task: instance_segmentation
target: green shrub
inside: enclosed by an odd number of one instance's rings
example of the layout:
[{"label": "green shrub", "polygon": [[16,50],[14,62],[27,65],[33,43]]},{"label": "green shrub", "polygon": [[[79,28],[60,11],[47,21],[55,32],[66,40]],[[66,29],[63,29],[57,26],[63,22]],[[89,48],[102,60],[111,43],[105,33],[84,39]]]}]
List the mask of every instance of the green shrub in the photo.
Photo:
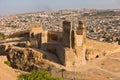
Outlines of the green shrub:
[{"label": "green shrub", "polygon": [[4,33],[0,33],[0,39],[4,39],[5,37]]},{"label": "green shrub", "polygon": [[41,70],[37,70],[35,71],[31,71],[31,72],[27,74],[23,74],[19,76],[18,75],[18,80],[64,80],[60,78],[55,78],[51,77],[49,73],[46,71]]},{"label": "green shrub", "polygon": [[11,67],[11,62],[9,61],[4,61],[4,63]]},{"label": "green shrub", "polygon": [[0,31],[0,36],[5,36],[3,32],[2,34]]}]

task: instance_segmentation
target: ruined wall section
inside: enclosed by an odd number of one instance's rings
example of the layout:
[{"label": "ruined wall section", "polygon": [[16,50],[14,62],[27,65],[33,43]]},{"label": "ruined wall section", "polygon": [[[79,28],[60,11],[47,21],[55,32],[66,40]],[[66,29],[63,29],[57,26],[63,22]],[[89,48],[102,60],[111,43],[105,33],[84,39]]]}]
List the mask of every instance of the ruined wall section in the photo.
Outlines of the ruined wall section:
[{"label": "ruined wall section", "polygon": [[[85,63],[85,54],[86,50],[85,41],[85,35],[86,35],[85,31],[85,27],[82,21],[79,21],[78,27],[77,30],[72,30],[72,23],[68,21],[63,21],[63,32],[48,31],[44,31],[39,27],[32,28],[31,33],[30,31],[31,40],[31,44],[37,48],[39,48],[47,52],[54,54],[58,59],[60,63],[61,64],[67,67],[72,67],[74,65],[80,65]],[[37,36],[39,35],[39,37],[35,37]],[[33,39],[32,37],[33,35]]]},{"label": "ruined wall section", "polygon": [[71,48],[71,44],[72,44],[71,40],[72,28],[72,23],[68,21],[63,21],[63,46],[66,47]]},{"label": "ruined wall section", "polygon": [[48,31],[44,31],[43,33],[42,31],[42,37],[41,35],[42,42],[41,43],[43,44],[48,42]]},{"label": "ruined wall section", "polygon": [[63,40],[64,50],[65,60],[64,64],[65,66],[70,68],[70,67],[82,65],[86,63],[85,56],[86,48],[85,39],[86,35],[85,37],[86,33],[86,30],[84,25],[82,21],[79,21],[78,24],[77,30],[72,30],[72,27],[71,22],[65,21],[63,23]]},{"label": "ruined wall section", "polygon": [[57,60],[56,58],[55,61],[58,61],[56,62],[62,65],[64,65],[65,61],[65,54],[63,46],[59,45],[61,44],[55,43],[48,43],[44,45],[42,50],[46,51],[48,54],[52,54],[52,55],[56,56]]},{"label": "ruined wall section", "polygon": [[43,29],[42,30],[42,25],[39,25],[35,24],[34,26],[33,24],[30,30],[30,36],[31,46],[35,48],[40,48],[41,46],[41,40],[42,42],[41,37],[42,33]]},{"label": "ruined wall section", "polygon": [[61,64],[64,65],[65,65],[65,51],[63,47],[63,46],[60,45],[59,47],[57,46],[56,50],[57,52],[56,53],[59,59]]},{"label": "ruined wall section", "polygon": [[75,65],[76,61],[76,56],[73,49],[67,48],[64,49],[65,53],[65,59],[64,66],[68,67],[66,68],[71,68]]},{"label": "ruined wall section", "polygon": [[85,58],[86,46],[85,41],[86,35],[85,37],[86,33],[86,30],[84,25],[82,21],[79,21],[78,27],[77,30],[73,31],[74,35],[74,48],[76,56],[76,64],[81,65],[81,64],[85,64],[86,61]]},{"label": "ruined wall section", "polygon": [[62,32],[50,31],[48,33],[48,42],[54,42],[62,44],[62,39],[63,37]]},{"label": "ruined wall section", "polygon": [[63,39],[64,53],[65,61],[64,62],[64,66],[68,67],[69,68],[73,66],[76,61],[75,60],[76,55],[75,54],[74,49],[72,47],[74,46],[73,42],[74,44],[74,37],[72,29],[72,23],[68,21],[64,21],[63,24]]}]

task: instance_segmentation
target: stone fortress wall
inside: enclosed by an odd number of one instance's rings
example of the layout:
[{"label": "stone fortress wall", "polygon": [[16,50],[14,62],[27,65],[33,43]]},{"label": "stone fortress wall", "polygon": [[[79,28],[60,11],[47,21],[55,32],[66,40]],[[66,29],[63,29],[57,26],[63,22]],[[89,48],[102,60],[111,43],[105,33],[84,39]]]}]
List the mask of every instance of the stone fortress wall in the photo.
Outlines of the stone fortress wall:
[{"label": "stone fortress wall", "polygon": [[[112,53],[115,53],[120,50],[120,46],[110,43],[100,42],[86,38],[86,30],[84,25],[82,21],[79,21],[78,23],[78,27],[75,29],[73,29],[72,24],[70,21],[63,21],[63,30],[62,32],[50,31],[43,31],[42,26],[42,24],[36,24],[32,25],[30,32],[27,33],[28,38],[22,34],[23,36],[24,37],[19,37],[13,38],[6,40],[2,41],[0,45],[0,55],[6,55],[9,61],[11,62],[12,66],[12,67],[23,70],[27,71],[32,70],[38,68],[43,69],[47,69],[54,66],[55,68],[69,70],[67,71],[72,71],[74,67],[82,67],[78,65],[82,65],[88,62],[88,61],[108,55]],[[30,41],[29,39],[30,37]]]},{"label": "stone fortress wall", "polygon": [[80,65],[85,64],[86,60],[85,59],[85,55],[86,49],[85,44],[86,30],[84,25],[82,21],[80,21],[78,22],[78,26],[76,30],[73,30],[72,27],[72,22],[68,21],[63,21],[63,32],[49,31],[43,31],[42,29],[42,25],[35,26],[35,27],[33,26],[30,31],[30,40],[32,47],[37,48],[56,55],[60,63],[61,64],[67,67],[70,67],[74,65]]}]

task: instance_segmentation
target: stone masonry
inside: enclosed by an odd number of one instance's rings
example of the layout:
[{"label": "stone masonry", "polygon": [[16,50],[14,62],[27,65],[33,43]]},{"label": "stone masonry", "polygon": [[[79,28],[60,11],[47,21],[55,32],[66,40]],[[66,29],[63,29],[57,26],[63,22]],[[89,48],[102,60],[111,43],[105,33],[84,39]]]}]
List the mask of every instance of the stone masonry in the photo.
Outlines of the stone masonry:
[{"label": "stone masonry", "polygon": [[34,27],[34,26],[31,28],[30,35],[31,46],[35,48],[43,50],[49,53],[51,53],[55,55],[56,55],[57,59],[58,59],[60,64],[64,65],[64,66],[69,68],[73,66],[77,66],[82,65],[86,63],[85,57],[86,47],[85,42],[86,34],[86,30],[83,22],[81,21],[78,22],[78,26],[76,30],[73,30],[72,27],[72,22],[68,21],[63,21],[63,32],[51,31],[43,31],[42,29],[42,25],[39,25]]}]

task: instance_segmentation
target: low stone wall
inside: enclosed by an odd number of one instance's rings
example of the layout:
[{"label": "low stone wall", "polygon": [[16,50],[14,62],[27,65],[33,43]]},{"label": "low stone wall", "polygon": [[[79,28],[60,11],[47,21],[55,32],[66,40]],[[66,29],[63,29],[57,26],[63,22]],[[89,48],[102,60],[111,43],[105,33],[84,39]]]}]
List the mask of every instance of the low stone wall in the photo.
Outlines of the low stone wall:
[{"label": "low stone wall", "polygon": [[43,54],[41,53],[28,48],[29,49],[23,49],[25,48],[20,49],[22,48],[10,47],[10,48],[9,47],[7,51],[6,54],[7,52],[7,57],[10,62],[11,62],[12,66],[13,67],[18,69],[28,71],[33,69],[31,68],[37,68],[37,66],[34,66],[40,63],[43,58]]},{"label": "low stone wall", "polygon": [[102,78],[102,77],[97,75],[84,72],[79,72],[75,71],[75,70],[71,72],[72,71],[67,71],[63,69],[58,69],[54,67],[52,67],[49,71],[52,77],[60,77],[64,79],[65,80],[106,80],[108,79]]},{"label": "low stone wall", "polygon": [[99,58],[106,55],[107,53],[105,51],[101,51],[97,49],[87,49],[86,52],[85,56],[86,60],[92,60],[98,58]]}]

